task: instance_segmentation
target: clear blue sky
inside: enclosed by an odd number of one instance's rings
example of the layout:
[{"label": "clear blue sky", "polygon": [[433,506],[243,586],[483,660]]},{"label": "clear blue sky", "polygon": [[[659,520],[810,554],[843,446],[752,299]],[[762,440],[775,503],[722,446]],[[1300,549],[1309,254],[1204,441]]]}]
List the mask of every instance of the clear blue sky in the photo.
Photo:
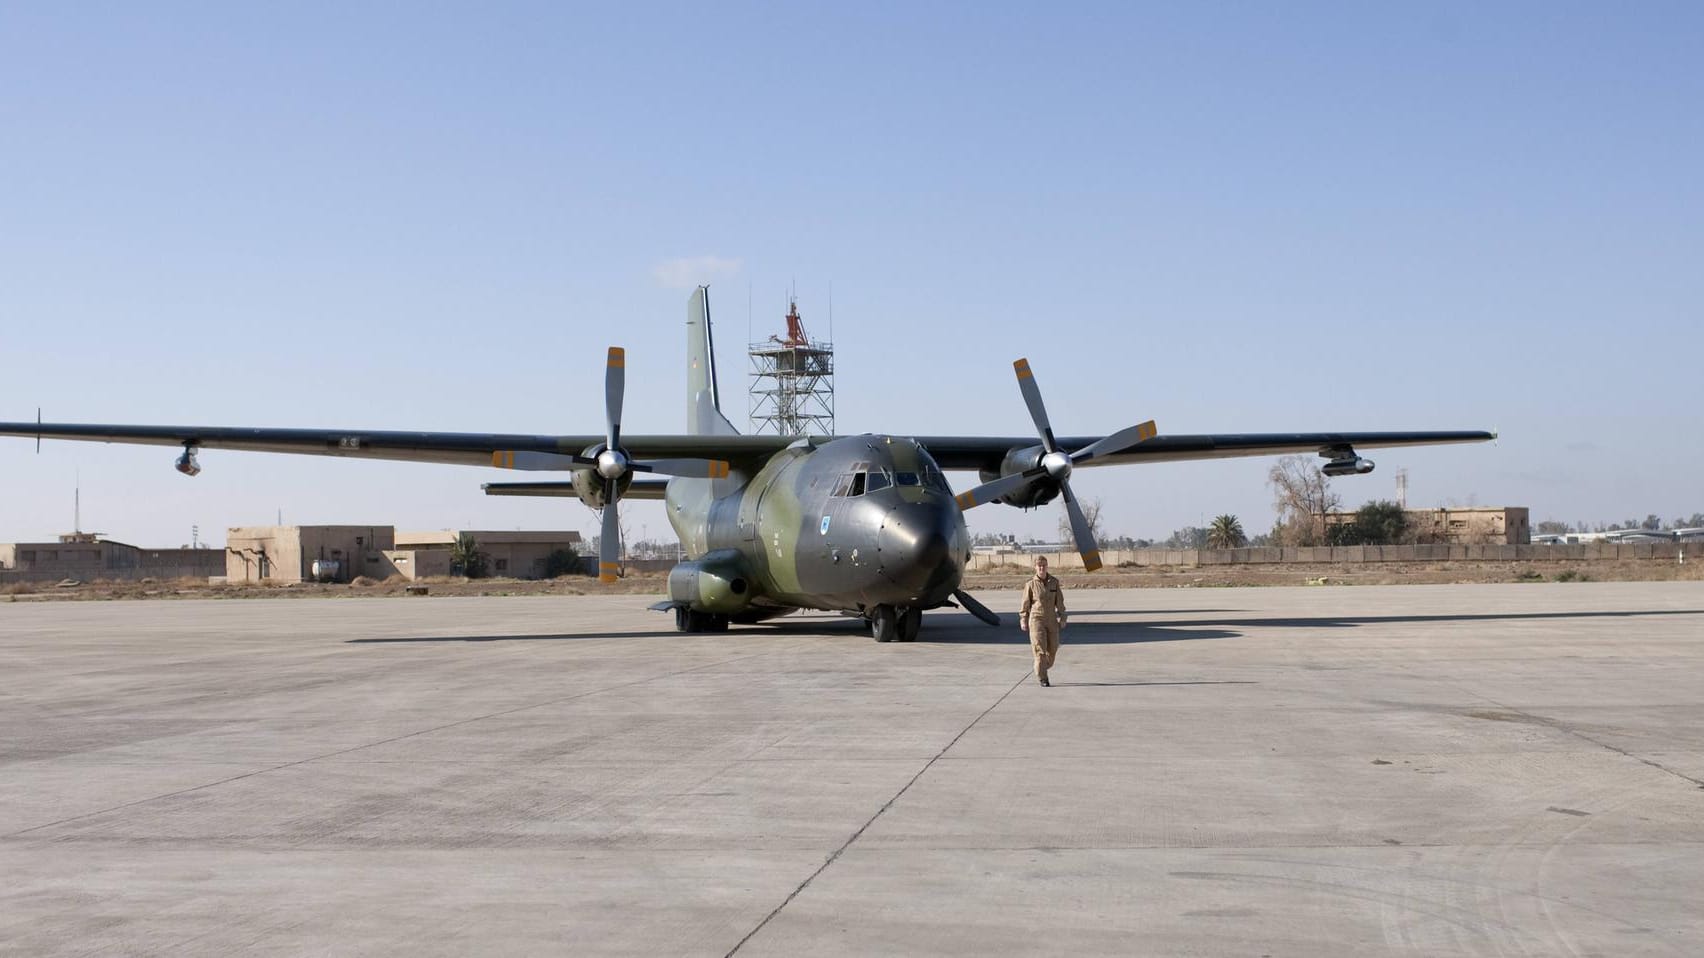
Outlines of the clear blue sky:
[{"label": "clear blue sky", "polygon": [[[780,330],[786,287],[796,282],[808,326],[825,332],[832,281],[842,432],[1021,434],[1031,431],[1009,363],[1029,356],[1062,433],[1105,432],[1151,417],[1168,432],[1497,427],[1499,445],[1380,453],[1375,475],[1336,483],[1349,504],[1392,495],[1395,468],[1409,468],[1411,503],[1530,504],[1536,518],[1601,519],[1704,510],[1704,310],[1704,5],[1674,4],[1014,5],[110,4],[0,6],[0,420],[114,421],[580,433],[599,429],[603,348],[629,348],[628,432],[678,432],[683,422],[682,322],[689,283],[713,281],[726,394],[742,424],[748,291],[756,334]],[[477,488],[494,470],[207,452],[201,478],[177,476],[165,449],[0,440],[0,541],[47,537],[70,527],[73,477],[82,474],[84,528],[160,546],[272,521],[592,530],[596,518],[575,501],[486,499]],[[1079,494],[1105,498],[1109,531],[1150,537],[1230,511],[1255,532],[1271,523],[1265,459],[1079,472]],[[994,506],[970,513],[973,530],[1052,534],[1057,506],[1029,514]],[[658,534],[661,509],[635,503],[634,523]]]}]

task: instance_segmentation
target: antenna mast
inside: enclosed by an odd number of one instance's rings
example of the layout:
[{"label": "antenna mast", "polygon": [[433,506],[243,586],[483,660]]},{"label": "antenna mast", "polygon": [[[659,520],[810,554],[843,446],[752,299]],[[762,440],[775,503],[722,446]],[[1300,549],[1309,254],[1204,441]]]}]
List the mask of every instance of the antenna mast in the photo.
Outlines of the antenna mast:
[{"label": "antenna mast", "polygon": [[766,340],[747,344],[750,361],[749,419],[753,432],[789,436],[816,435],[829,436],[834,434],[833,342],[810,339],[797,307],[796,296],[789,295],[785,338],[773,334]]}]

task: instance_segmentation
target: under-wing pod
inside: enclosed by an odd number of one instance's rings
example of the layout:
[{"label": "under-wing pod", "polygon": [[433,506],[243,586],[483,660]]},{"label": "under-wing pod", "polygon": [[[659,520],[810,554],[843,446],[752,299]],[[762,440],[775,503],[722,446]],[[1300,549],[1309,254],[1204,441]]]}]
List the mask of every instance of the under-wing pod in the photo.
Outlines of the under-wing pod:
[{"label": "under-wing pod", "polygon": [[194,477],[202,471],[198,463],[195,446],[186,444],[184,451],[175,461],[174,468],[179,472],[187,476]]},{"label": "under-wing pod", "polygon": [[1375,469],[1375,463],[1367,459],[1355,457],[1351,458],[1333,459],[1321,468],[1325,475],[1335,477],[1349,475],[1362,475],[1370,473]]},{"label": "under-wing pod", "polygon": [[743,556],[735,549],[713,550],[701,558],[677,564],[668,575],[670,601],[684,604],[696,611],[723,614],[737,613],[749,606],[752,596],[752,582]]}]

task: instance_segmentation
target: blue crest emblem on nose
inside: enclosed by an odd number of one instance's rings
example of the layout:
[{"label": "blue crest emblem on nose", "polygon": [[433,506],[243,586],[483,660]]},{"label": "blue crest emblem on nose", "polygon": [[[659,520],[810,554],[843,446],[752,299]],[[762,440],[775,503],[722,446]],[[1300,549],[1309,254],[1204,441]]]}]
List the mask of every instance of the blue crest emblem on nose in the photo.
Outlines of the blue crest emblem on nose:
[{"label": "blue crest emblem on nose", "polygon": [[819,534],[825,535],[829,529],[830,526],[831,516],[827,515],[823,515],[821,521]]}]

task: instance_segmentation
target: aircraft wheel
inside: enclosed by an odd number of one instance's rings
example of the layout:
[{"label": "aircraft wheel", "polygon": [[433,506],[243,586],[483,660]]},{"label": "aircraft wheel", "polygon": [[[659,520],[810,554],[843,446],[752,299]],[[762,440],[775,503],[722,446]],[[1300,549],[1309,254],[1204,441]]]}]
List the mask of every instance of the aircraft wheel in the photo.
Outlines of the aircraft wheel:
[{"label": "aircraft wheel", "polygon": [[899,616],[897,624],[897,636],[899,641],[906,642],[915,641],[920,633],[922,610],[916,607],[909,607]]},{"label": "aircraft wheel", "polygon": [[702,631],[711,632],[727,632],[730,624],[729,616],[723,615],[708,614],[704,616],[705,624]]},{"label": "aircraft wheel", "polygon": [[687,633],[697,631],[696,614],[686,607],[677,607],[674,610],[675,626],[678,632]]},{"label": "aircraft wheel", "polygon": [[872,611],[870,617],[871,635],[878,642],[890,642],[898,638],[899,624],[899,618],[895,607],[885,604],[876,606]]}]

